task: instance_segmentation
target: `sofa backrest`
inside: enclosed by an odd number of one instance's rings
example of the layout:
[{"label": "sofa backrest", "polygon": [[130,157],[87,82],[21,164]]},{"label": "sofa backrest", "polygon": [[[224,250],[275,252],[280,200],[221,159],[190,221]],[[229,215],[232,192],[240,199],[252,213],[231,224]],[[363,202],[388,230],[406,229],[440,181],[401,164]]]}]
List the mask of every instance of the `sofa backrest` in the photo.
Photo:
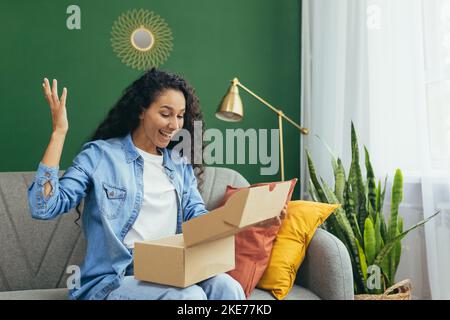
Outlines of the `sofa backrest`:
[{"label": "sofa backrest", "polygon": [[[46,221],[32,219],[28,209],[27,190],[34,178],[34,172],[6,172],[0,174],[0,291],[59,288],[65,288],[67,279],[71,272],[66,272],[69,265],[80,265],[83,259],[85,250],[85,241],[80,227],[74,222],[78,214],[74,209],[54,220]],[[204,182],[201,193],[208,210],[214,209],[221,201],[228,184],[238,187],[249,186],[248,182],[237,172],[231,169],[226,168],[206,167],[204,174]]]}]

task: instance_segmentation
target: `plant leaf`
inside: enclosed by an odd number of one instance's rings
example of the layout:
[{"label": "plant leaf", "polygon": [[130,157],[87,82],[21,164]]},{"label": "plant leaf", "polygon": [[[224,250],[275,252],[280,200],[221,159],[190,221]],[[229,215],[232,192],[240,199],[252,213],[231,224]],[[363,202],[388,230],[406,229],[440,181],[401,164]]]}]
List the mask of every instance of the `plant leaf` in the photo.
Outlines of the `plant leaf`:
[{"label": "plant leaf", "polygon": [[[401,241],[398,241],[393,250],[393,258],[391,262],[391,274],[395,277],[400,261],[402,249]],[[401,234],[403,231],[403,218],[399,216],[397,235]]]},{"label": "plant leaf", "polygon": [[345,185],[344,192],[344,206],[343,208],[345,212],[347,218],[354,232],[356,237],[361,244],[363,242],[362,235],[360,231],[358,223],[356,218],[355,211],[354,207],[353,198],[351,194],[351,187],[350,183],[347,182]]},{"label": "plant leaf", "polygon": [[383,242],[380,230],[381,224],[380,218],[380,214],[378,211],[376,214],[375,227],[374,225],[375,233],[375,255],[379,255],[378,254],[380,251],[382,246],[382,242]]},{"label": "plant leaf", "polygon": [[434,214],[426,219],[423,220],[408,229],[395,237],[387,243],[384,246],[381,251],[377,256],[375,260],[374,264],[380,265],[381,261],[387,256],[394,246],[397,241],[403,239],[408,233],[417,228],[423,225],[429,221],[440,213],[440,211],[439,211]]},{"label": "plant leaf", "polygon": [[308,168],[310,176],[311,181],[317,192],[318,198],[321,201],[319,202],[328,203],[324,192],[321,186],[317,177],[315,167],[310,154],[309,151],[306,151],[307,155]]},{"label": "plant leaf", "polygon": [[376,202],[376,185],[375,178],[372,166],[367,148],[364,145],[365,157],[365,162],[367,174],[367,181],[368,191],[367,195],[368,199],[368,207],[373,209],[372,214],[372,218],[375,222]]},{"label": "plant leaf", "polygon": [[375,234],[374,225],[372,221],[371,217],[367,217],[365,222],[364,235],[364,248],[366,259],[368,265],[372,265],[374,261],[376,252],[376,245]]},{"label": "plant leaf", "polygon": [[356,238],[354,239],[357,245],[360,262],[361,270],[363,275],[364,283],[366,283],[367,277],[367,264],[366,257],[364,251],[361,246],[361,245],[357,239]]},{"label": "plant leaf", "polygon": [[384,215],[383,210],[384,201],[385,197],[387,182],[387,177],[388,179],[387,175],[385,178],[383,190],[381,194],[380,201],[380,210],[379,208],[380,216],[380,223],[381,221],[380,228],[381,234],[383,239],[385,243],[388,242],[388,233]]},{"label": "plant leaf", "polygon": [[344,202],[344,190],[346,182],[345,173],[345,172],[341,159],[337,159],[337,167],[335,173],[335,193],[339,203],[343,204]]},{"label": "plant leaf", "polygon": [[364,234],[364,226],[365,220],[367,216],[366,206],[365,187],[363,180],[360,166],[359,161],[359,150],[357,138],[353,122],[352,121],[351,128],[351,138],[352,160],[349,176],[349,180],[352,187],[352,193],[354,198],[356,213],[360,230]]},{"label": "plant leaf", "polygon": [[389,241],[395,238],[397,234],[398,214],[400,202],[402,201],[403,195],[403,179],[401,170],[397,169],[395,174],[392,188],[391,203],[391,213],[389,221],[388,233]]},{"label": "plant leaf", "polygon": [[311,180],[312,179],[309,179],[308,184],[308,190],[311,197],[314,202],[320,202],[319,199],[319,195],[318,197],[317,191],[314,186]]},{"label": "plant leaf", "polygon": [[381,196],[381,182],[379,179],[378,184],[376,190],[376,201],[375,210],[377,214],[380,210]]},{"label": "plant leaf", "polygon": [[389,254],[387,254],[385,258],[382,261],[379,266],[381,267],[382,271],[383,275],[384,273],[386,284],[385,282],[385,287],[390,287],[393,283],[392,279],[391,281],[391,276],[390,272],[391,268],[390,267],[391,255]]},{"label": "plant leaf", "polygon": [[[344,238],[344,240],[340,239],[346,246],[352,259],[354,268],[354,279],[355,283],[358,283],[358,288],[364,292],[366,292],[366,287],[363,280],[363,275],[361,269],[359,254],[357,246],[355,240],[355,235],[353,230],[348,220],[342,207],[335,209],[334,214],[338,227],[342,231],[342,235]],[[329,201],[328,203],[339,203],[336,197],[331,189],[323,179],[321,179],[324,191]]]},{"label": "plant leaf", "polygon": [[323,145],[325,146],[329,153],[331,157],[331,162],[334,173],[335,172],[338,166],[338,163],[336,159],[337,157],[333,152],[332,150],[327,143],[323,140],[322,139],[319,135],[316,135],[316,136]]}]

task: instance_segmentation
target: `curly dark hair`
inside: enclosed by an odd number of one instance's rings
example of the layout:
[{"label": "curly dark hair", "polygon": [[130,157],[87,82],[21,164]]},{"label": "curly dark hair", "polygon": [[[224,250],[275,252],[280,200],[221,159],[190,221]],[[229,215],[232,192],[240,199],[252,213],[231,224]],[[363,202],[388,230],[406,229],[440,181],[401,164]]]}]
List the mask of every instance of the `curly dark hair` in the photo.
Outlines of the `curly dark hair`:
[{"label": "curly dark hair", "polygon": [[[191,137],[194,137],[194,121],[202,121],[202,137],[205,129],[203,117],[198,99],[193,88],[180,76],[167,71],[151,68],[129,86],[125,90],[122,96],[110,110],[103,121],[96,129],[91,137],[86,142],[97,140],[104,140],[117,137],[123,137],[137,129],[140,123],[139,115],[146,109],[166,90],[171,89],[179,91],[183,93],[186,103],[186,109],[184,115],[184,123],[183,128],[189,131]],[[203,163],[197,164],[191,160],[198,183],[198,188],[202,190],[204,168]],[[81,215],[80,204],[76,207],[78,213],[78,217],[75,222],[79,220]],[[190,159],[194,159],[194,144],[191,144],[191,152]],[[171,141],[167,148],[172,148],[179,142],[175,141]]]}]

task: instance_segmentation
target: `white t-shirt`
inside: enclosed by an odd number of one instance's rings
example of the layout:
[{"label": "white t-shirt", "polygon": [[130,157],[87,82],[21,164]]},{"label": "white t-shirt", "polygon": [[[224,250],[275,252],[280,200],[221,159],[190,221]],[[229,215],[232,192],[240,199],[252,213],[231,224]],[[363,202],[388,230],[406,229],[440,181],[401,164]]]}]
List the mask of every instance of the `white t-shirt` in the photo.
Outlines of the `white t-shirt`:
[{"label": "white t-shirt", "polygon": [[165,173],[163,165],[163,156],[150,154],[138,148],[136,148],[144,159],[143,182],[143,200],[141,209],[136,220],[124,239],[124,243],[127,248],[134,248],[134,241],[153,240],[176,234],[177,216],[177,205],[175,188]]}]

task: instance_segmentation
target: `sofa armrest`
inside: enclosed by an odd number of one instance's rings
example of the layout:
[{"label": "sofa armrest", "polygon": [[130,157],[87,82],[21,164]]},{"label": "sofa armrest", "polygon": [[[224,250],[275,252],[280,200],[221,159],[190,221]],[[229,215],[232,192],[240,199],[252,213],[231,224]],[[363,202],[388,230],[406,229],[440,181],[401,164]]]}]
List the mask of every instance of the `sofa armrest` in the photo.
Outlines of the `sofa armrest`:
[{"label": "sofa armrest", "polygon": [[321,298],[327,300],[354,300],[354,290],[352,268],[349,254],[344,244],[336,237],[323,229],[318,228],[307,250],[305,258],[298,272],[295,283],[307,288],[317,295]]}]

